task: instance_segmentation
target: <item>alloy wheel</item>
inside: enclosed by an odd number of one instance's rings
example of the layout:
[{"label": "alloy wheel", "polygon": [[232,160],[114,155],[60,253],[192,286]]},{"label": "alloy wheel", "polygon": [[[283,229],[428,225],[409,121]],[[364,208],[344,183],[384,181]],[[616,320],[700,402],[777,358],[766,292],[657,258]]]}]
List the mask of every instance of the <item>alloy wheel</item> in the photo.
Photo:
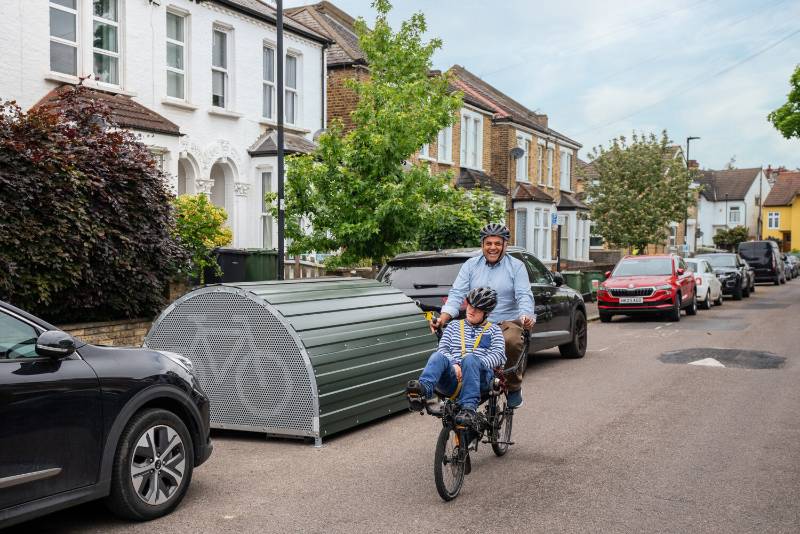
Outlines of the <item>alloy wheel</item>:
[{"label": "alloy wheel", "polygon": [[133,487],[138,497],[147,504],[155,506],[160,505],[170,500],[176,493],[185,474],[186,462],[185,444],[176,430],[166,425],[156,425],[145,431],[140,437],[131,456],[130,475]]}]

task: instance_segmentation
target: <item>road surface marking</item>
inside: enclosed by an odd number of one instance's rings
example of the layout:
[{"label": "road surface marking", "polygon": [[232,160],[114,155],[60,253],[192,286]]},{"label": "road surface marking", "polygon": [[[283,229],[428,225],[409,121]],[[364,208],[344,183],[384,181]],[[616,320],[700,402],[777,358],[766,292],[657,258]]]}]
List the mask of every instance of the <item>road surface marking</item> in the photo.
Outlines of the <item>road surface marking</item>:
[{"label": "road surface marking", "polygon": [[713,358],[705,358],[705,359],[694,361],[689,363],[689,365],[695,365],[715,367],[725,367],[725,365]]}]

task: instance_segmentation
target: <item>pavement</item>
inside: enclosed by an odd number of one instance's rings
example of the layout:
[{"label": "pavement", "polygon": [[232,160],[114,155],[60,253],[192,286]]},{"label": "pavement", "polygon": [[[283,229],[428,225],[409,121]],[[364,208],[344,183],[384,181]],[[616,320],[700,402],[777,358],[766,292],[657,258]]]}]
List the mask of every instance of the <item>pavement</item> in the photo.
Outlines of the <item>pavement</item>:
[{"label": "pavement", "polygon": [[[209,461],[195,472],[187,498],[173,514],[148,524],[121,522],[94,502],[19,525],[9,533],[43,533],[228,532],[237,534],[271,532],[565,532],[639,533],[644,532],[761,533],[800,532],[800,328],[800,280],[780,287],[759,285],[754,296],[669,323],[655,319],[615,317],[611,323],[590,323],[587,355],[579,360],[562,359],[556,351],[547,351],[530,360],[524,383],[525,405],[514,414],[513,444],[507,455],[498,459],[485,444],[472,455],[472,470],[458,499],[446,504],[439,499],[433,481],[433,454],[440,423],[435,418],[408,413],[393,416],[326,440],[319,450],[299,441],[266,439],[260,434],[214,432],[215,452]],[[693,365],[711,355],[726,364],[724,349],[757,350],[779,360],[774,368]]]}]

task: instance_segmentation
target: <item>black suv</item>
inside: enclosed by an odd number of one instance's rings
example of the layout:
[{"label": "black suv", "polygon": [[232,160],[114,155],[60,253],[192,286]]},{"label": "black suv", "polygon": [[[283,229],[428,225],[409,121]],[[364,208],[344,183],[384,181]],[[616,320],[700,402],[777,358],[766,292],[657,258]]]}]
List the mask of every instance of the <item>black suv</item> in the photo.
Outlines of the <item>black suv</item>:
[{"label": "black suv", "polygon": [[212,450],[209,431],[209,402],[193,375],[191,362],[180,355],[145,349],[93,346],[82,342],[14,306],[0,301],[0,528],[93,499],[104,498],[110,509],[123,517],[138,520],[152,519],[169,513],[180,503],[191,481],[193,469],[207,460]]},{"label": "black suv", "polygon": [[743,297],[748,298],[754,289],[754,279],[750,271],[750,267],[742,259],[738,254],[732,253],[712,253],[698,255],[695,257],[707,260],[711,265],[715,274],[721,283],[723,294],[733,296],[734,300],[741,300]]},{"label": "black suv", "polygon": [[785,266],[776,242],[769,240],[764,240],[760,241],[748,241],[740,243],[738,247],[738,254],[747,261],[750,266],[754,269],[756,282],[771,282],[775,285],[785,283],[787,279],[785,271]]},{"label": "black suv", "polygon": [[[519,247],[509,247],[506,253],[524,262],[528,272],[534,297],[537,320],[531,336],[529,353],[557,346],[565,357],[583,358],[586,348],[587,326],[585,305],[582,296],[576,291],[563,285],[563,278],[560,273],[552,273],[533,255]],[[444,303],[461,267],[468,259],[482,253],[478,248],[405,253],[395,256],[378,273],[377,279],[398,289],[418,302],[423,311],[439,311]],[[465,314],[463,304],[460,318]]]}]

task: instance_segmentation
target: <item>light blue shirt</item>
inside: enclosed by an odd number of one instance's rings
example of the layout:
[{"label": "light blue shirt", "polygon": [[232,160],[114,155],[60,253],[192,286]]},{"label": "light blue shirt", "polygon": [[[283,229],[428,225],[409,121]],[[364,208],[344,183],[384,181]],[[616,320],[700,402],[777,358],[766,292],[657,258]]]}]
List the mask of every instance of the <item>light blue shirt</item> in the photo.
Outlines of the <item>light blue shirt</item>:
[{"label": "light blue shirt", "polygon": [[502,321],[518,319],[522,315],[534,318],[534,300],[527,271],[523,262],[505,253],[500,261],[493,265],[488,264],[483,253],[466,261],[462,267],[449,293],[447,301],[441,311],[448,314],[454,318],[458,316],[460,307],[470,290],[479,287],[490,287],[498,293],[498,302],[496,307],[489,316],[488,320],[496,324]]}]

